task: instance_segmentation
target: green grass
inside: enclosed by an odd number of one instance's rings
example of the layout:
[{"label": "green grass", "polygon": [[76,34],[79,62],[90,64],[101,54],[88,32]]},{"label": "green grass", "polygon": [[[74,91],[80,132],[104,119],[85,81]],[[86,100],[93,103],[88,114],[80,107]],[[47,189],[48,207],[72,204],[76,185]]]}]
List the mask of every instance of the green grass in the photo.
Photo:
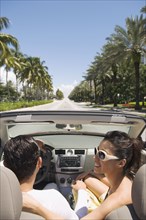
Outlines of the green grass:
[{"label": "green grass", "polygon": [[30,107],[40,105],[50,103],[54,101],[52,100],[42,100],[40,101],[34,101],[28,102],[24,101],[14,102],[0,102],[0,111],[5,111],[17,109],[22,108]]}]

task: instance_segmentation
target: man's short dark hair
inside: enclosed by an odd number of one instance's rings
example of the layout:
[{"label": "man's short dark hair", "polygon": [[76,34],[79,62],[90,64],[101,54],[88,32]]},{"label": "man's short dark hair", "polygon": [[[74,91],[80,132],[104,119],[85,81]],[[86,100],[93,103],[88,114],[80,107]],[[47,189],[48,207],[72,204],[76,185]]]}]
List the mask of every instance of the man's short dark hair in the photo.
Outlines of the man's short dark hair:
[{"label": "man's short dark hair", "polygon": [[37,161],[40,154],[40,152],[39,147],[35,141],[31,136],[25,135],[19,135],[7,141],[4,147],[4,165],[8,168],[12,170],[15,174],[20,182],[26,180],[33,174],[36,167]]}]

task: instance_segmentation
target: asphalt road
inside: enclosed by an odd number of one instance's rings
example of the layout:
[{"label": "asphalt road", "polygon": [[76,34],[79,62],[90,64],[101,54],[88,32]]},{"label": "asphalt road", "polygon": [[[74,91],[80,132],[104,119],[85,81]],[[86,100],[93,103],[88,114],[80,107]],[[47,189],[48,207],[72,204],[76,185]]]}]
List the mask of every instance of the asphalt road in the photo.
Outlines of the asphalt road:
[{"label": "asphalt road", "polygon": [[[87,103],[75,103],[75,102],[70,100],[67,98],[66,98],[62,100],[55,100],[51,103],[37,106],[30,107],[18,109],[17,110],[13,110],[11,111],[16,111],[20,110],[18,111],[33,110],[90,110],[88,109],[92,110],[93,109],[89,106],[87,106]],[[96,110],[98,110],[97,108]]]}]

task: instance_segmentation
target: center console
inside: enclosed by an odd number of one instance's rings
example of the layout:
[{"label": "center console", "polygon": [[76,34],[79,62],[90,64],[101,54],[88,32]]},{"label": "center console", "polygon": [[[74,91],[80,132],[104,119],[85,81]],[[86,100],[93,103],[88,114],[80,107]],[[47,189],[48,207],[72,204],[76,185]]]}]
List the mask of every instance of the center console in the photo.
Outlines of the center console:
[{"label": "center console", "polygon": [[75,180],[78,175],[84,171],[84,167],[86,155],[86,150],[84,149],[55,149],[54,152],[55,167],[56,173],[56,182],[58,186],[61,193],[65,196],[71,191],[71,185],[73,180]]}]

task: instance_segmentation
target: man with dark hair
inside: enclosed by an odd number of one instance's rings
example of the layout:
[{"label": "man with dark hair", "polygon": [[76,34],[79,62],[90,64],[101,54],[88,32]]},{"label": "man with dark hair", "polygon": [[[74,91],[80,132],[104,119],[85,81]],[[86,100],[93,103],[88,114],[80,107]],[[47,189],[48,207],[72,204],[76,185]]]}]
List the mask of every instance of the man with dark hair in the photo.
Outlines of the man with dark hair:
[{"label": "man with dark hair", "polygon": [[[42,159],[40,156],[40,149],[39,147],[33,138],[29,136],[18,136],[14,138],[11,138],[6,144],[4,148],[4,164],[5,166],[13,171],[17,177],[21,185],[22,184],[29,179],[32,175],[36,175],[40,168],[42,164]],[[36,180],[33,177],[34,181]]]},{"label": "man with dark hair", "polygon": [[78,194],[78,201],[75,210],[76,211],[72,210],[68,202],[58,190],[51,188],[47,186],[42,190],[33,189],[34,181],[35,183],[36,176],[39,170],[42,165],[42,159],[40,155],[40,148],[37,142],[31,136],[25,135],[20,135],[15,137],[8,140],[4,147],[4,166],[5,166],[13,171],[17,177],[20,183],[21,191],[27,193],[32,196],[46,208],[60,215],[66,219],[78,219],[76,212],[81,213],[78,215],[84,215],[87,213],[86,204],[82,204],[86,202],[87,192],[83,189],[79,189]]}]

